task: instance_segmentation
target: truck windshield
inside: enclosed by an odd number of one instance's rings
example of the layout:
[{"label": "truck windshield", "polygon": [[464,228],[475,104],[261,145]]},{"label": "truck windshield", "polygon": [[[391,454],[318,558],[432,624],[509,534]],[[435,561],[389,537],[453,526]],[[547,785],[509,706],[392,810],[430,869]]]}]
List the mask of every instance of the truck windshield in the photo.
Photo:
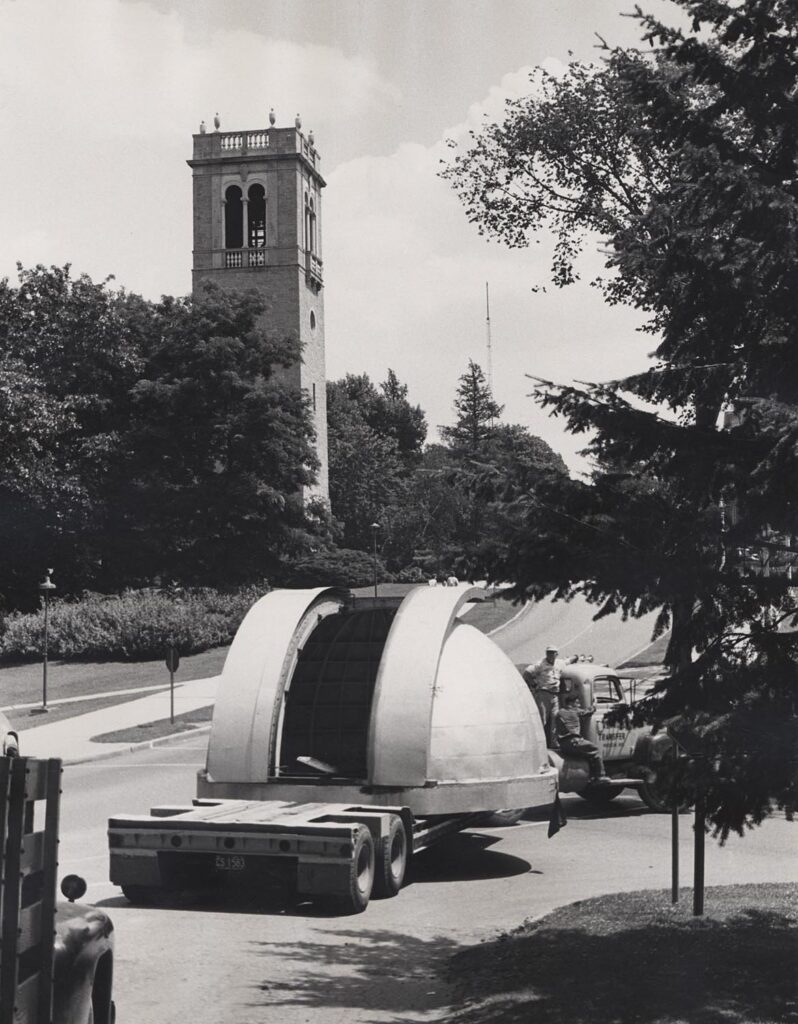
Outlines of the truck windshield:
[{"label": "truck windshield", "polygon": [[593,699],[596,704],[600,704],[617,703],[623,699],[619,678],[615,676],[604,675],[594,677],[592,684],[593,690]]}]

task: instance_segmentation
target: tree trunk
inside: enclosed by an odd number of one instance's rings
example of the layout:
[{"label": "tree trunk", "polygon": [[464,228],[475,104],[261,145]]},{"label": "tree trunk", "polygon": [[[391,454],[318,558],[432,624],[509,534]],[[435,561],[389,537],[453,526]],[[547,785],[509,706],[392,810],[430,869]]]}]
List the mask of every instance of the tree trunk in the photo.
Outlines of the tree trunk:
[{"label": "tree trunk", "polygon": [[672,672],[691,664],[693,647],[692,620],[694,602],[692,597],[677,597],[671,606],[672,624],[671,635],[665,657],[665,665]]}]

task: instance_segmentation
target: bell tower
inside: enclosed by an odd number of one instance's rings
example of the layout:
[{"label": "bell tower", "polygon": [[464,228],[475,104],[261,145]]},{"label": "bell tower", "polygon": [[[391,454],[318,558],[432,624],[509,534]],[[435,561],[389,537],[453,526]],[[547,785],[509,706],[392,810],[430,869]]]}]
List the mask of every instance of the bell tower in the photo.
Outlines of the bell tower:
[{"label": "bell tower", "polygon": [[305,391],[312,405],[319,465],[318,484],[311,493],[328,499],[328,479],[324,315],[321,245],[321,192],[325,184],[319,170],[319,157],[312,132],[304,136],[298,115],[292,128],[277,128],[272,111],[269,128],[222,133],[217,114],[214,132],[207,132],[204,123],[193,137],[193,158],[187,162],[193,171],[193,288],[204,280],[212,280],[225,289],[260,290],[269,303],[268,324],[277,331],[296,334],[302,344],[302,361],[284,372],[290,383]]}]

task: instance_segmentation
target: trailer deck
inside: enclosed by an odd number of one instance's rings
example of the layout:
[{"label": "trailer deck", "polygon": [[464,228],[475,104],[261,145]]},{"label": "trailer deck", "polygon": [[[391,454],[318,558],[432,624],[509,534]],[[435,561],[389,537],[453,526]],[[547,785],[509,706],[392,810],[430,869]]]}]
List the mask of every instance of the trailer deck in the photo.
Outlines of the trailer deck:
[{"label": "trailer deck", "polygon": [[110,877],[133,902],[146,902],[161,893],[178,890],[207,888],[229,883],[258,888],[274,884],[293,887],[299,895],[331,897],[355,911],[363,909],[374,883],[383,895],[394,895],[402,885],[409,856],[484,819],[484,813],[416,819],[406,807],[380,807],[318,802],[300,803],[283,801],[197,800],[190,806],[159,806],[145,816],[119,816],[109,819]]}]

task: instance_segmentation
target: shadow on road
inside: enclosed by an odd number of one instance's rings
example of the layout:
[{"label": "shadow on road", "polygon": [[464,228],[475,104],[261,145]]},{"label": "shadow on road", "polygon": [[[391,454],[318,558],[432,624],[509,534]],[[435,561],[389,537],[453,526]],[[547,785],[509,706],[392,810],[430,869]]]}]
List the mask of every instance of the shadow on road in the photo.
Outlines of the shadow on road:
[{"label": "shadow on road", "polygon": [[[653,813],[634,795],[623,795],[603,805],[591,803],[575,795],[568,795],[561,797],[563,809],[568,820],[593,820],[623,817],[635,817],[648,815]],[[548,821],[550,813],[548,808],[527,811],[521,821],[532,821],[537,822]]]},{"label": "shadow on road", "polygon": [[463,833],[454,836],[416,855],[411,862],[407,884],[435,882],[446,882],[513,877],[530,871],[530,863],[516,856],[488,849],[500,841],[500,837],[478,833]]},{"label": "shadow on road", "polygon": [[145,906],[148,913],[197,912],[202,914],[245,915],[279,915],[285,917],[317,918],[321,919],[345,916],[339,908],[326,901],[313,902],[307,897],[282,889],[253,891],[219,885],[200,889],[170,890],[153,897],[147,904],[133,904],[122,895],[98,901],[95,905],[104,909],[133,910]]},{"label": "shadow on road", "polygon": [[[275,883],[273,888],[265,887],[261,884],[244,887],[219,883],[203,888],[180,890],[168,890],[154,895],[146,905],[151,909],[193,911],[208,913],[274,914],[319,918],[343,916],[341,910],[321,900],[315,902],[288,891],[285,884]],[[457,834],[415,856],[410,864],[406,885],[511,877],[529,872],[531,865],[520,857],[488,849],[499,841],[499,837],[474,833]],[[96,906],[118,909],[130,908],[131,904],[124,895],[99,901]]]},{"label": "shadow on road", "polygon": [[[449,938],[424,939],[384,930],[338,930],[332,935],[320,932],[318,941],[306,938],[296,943],[253,943],[253,952],[264,958],[264,970],[269,973],[259,986],[259,997],[249,1005],[261,1008],[286,1006],[305,1007],[310,1013],[317,1008],[342,1008],[351,1011],[351,1019],[366,1021],[363,1010],[373,1011],[376,1020],[384,1021],[384,1013],[390,1013],[395,1024],[405,1019],[418,1021],[421,1013],[425,1022],[450,1019],[451,988],[444,979],[445,964],[460,947]],[[280,981],[283,970],[292,980]],[[281,962],[288,962],[290,967],[283,968]],[[407,1019],[402,1014],[414,1014]]]}]

